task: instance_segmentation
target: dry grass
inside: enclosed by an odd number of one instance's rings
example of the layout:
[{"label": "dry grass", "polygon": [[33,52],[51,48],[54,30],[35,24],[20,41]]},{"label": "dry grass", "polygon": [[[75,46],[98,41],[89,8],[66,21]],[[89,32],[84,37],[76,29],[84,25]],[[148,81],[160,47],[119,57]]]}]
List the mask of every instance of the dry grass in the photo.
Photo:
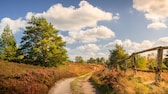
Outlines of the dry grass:
[{"label": "dry grass", "polygon": [[106,69],[106,70],[96,73],[92,76],[92,80],[100,89],[103,88],[103,91],[107,93],[106,94],[139,94],[167,94],[168,90],[168,73],[166,72],[162,73],[162,82],[158,85],[157,83],[157,85],[153,83],[154,81],[155,74],[154,73],[146,72],[137,72],[136,76],[132,77],[130,76],[132,72],[133,71],[128,71],[127,74],[125,74],[122,72],[113,72]]},{"label": "dry grass", "polygon": [[38,66],[34,66],[30,65],[13,63],[13,62],[0,61],[0,93],[7,94],[47,94],[47,93],[53,84],[57,81],[63,78],[66,78],[76,76],[87,73],[91,71],[93,71],[93,66],[95,65],[88,65],[69,63],[65,63],[65,64],[60,66],[57,68],[47,68]]}]

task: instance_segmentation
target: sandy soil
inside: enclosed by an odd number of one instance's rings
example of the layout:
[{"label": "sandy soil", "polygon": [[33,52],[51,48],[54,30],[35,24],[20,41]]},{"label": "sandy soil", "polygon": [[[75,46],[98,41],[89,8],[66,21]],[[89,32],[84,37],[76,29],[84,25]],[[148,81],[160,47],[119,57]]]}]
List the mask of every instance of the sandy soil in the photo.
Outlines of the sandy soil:
[{"label": "sandy soil", "polygon": [[76,79],[74,78],[70,78],[63,80],[59,81],[54,85],[56,86],[53,86],[50,90],[48,94],[73,94],[71,92],[70,83],[74,80]]},{"label": "sandy soil", "polygon": [[82,84],[83,84],[82,87],[83,93],[86,94],[100,94],[100,92],[94,88],[94,87],[91,83],[90,81],[89,83],[89,80],[90,76],[84,80]]},{"label": "sandy soil", "polygon": [[[58,82],[56,82],[55,86],[53,86],[50,90],[48,94],[72,94],[70,86],[71,82],[75,80],[75,79],[79,79],[77,78],[67,78],[69,79],[62,80]],[[85,79],[84,79],[81,81],[80,81],[82,85],[81,89],[84,94],[100,94],[93,86],[89,81],[89,79],[91,75],[89,76]]]}]

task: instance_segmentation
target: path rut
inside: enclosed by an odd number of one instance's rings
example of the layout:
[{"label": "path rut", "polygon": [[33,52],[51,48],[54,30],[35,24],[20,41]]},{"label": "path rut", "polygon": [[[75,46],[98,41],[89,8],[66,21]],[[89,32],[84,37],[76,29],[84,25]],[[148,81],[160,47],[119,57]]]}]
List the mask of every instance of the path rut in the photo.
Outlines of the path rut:
[{"label": "path rut", "polygon": [[[48,94],[74,94],[71,90],[71,86],[70,88],[71,84],[71,82],[75,81],[75,79],[79,79],[79,78],[84,76],[85,75],[78,77],[74,78],[70,78],[56,82],[55,86],[53,86],[50,90]],[[89,81],[89,79],[91,76],[92,75],[88,75],[86,78],[79,81],[77,82],[79,83],[83,86],[81,86],[77,89],[80,89],[82,93],[83,94],[99,94],[101,93],[97,91],[94,87]]]},{"label": "path rut", "polygon": [[48,94],[72,94],[70,86],[70,83],[74,80],[76,79],[74,78],[67,78],[69,79],[62,80],[58,82],[56,82],[56,83],[50,90]]}]

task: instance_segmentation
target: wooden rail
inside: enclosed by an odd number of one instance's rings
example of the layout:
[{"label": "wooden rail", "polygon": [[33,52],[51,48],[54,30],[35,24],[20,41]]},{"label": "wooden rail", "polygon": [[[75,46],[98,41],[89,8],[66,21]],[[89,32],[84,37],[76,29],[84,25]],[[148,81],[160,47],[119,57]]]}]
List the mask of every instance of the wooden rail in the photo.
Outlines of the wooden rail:
[{"label": "wooden rail", "polygon": [[[163,69],[162,68],[163,53],[164,48],[165,49],[168,49],[168,46],[163,46],[165,47],[160,46],[156,47],[148,49],[133,53],[128,57],[114,64],[116,67],[119,63],[120,64],[124,61],[126,63],[128,63],[125,61],[131,58],[132,58],[132,63],[133,75],[136,75],[136,70],[137,72],[136,65],[136,60],[135,56],[138,54],[139,54],[151,51],[157,50],[157,60],[155,68],[154,66],[155,76],[155,82],[157,83],[161,81],[161,73]],[[125,64],[125,70],[126,72],[127,65],[128,64]]]}]

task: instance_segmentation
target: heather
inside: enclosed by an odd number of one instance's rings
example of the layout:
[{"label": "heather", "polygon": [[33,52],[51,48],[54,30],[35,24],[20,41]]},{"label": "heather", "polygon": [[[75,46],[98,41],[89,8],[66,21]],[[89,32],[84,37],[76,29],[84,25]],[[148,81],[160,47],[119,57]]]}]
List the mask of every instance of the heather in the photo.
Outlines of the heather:
[{"label": "heather", "polygon": [[132,73],[133,73],[132,70],[128,70],[126,73],[122,71],[114,71],[107,69],[103,69],[105,70],[102,70],[93,74],[91,78],[91,80],[96,87],[100,90],[101,90],[102,94],[167,94],[168,90],[168,85],[167,87],[168,82],[168,78],[167,71],[164,71],[162,74],[162,82],[161,82],[158,84],[156,84],[154,79],[155,75],[153,72],[146,72],[138,71],[136,75],[133,78]]},{"label": "heather", "polygon": [[57,81],[61,79],[72,77],[83,74],[87,73],[93,70],[93,65],[82,64],[66,63],[65,64],[58,67],[59,68],[51,67],[44,67],[36,66],[21,64],[10,62],[4,61],[0,61],[0,92],[3,94],[47,94],[49,90],[54,84]]}]

